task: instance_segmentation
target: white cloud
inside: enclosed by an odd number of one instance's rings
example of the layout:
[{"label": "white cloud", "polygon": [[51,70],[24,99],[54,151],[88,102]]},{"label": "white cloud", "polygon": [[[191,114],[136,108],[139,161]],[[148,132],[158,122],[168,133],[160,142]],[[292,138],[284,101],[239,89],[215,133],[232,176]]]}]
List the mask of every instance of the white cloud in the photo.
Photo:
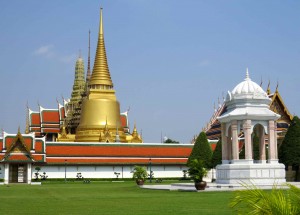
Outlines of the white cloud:
[{"label": "white cloud", "polygon": [[54,55],[53,48],[55,46],[51,45],[45,45],[43,46],[42,46],[35,50],[34,53],[36,55],[42,56],[51,57]]},{"label": "white cloud", "polygon": [[59,57],[59,60],[64,63],[66,63],[75,62],[76,58],[76,55],[74,54],[69,54],[71,55],[67,55]]},{"label": "white cloud", "polygon": [[52,44],[48,45],[45,45],[41,46],[34,51],[33,54],[41,57],[50,58],[53,60],[59,61],[63,63],[71,63],[76,61],[76,54],[62,55],[58,53],[57,52],[54,48],[54,45],[50,45]]}]

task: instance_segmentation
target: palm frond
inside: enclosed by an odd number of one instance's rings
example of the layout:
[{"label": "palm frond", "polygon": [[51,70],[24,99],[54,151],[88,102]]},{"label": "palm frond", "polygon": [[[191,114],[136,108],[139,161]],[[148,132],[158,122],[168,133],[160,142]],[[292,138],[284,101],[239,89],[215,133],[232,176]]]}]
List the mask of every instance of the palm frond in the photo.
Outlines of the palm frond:
[{"label": "palm frond", "polygon": [[235,209],[240,213],[245,214],[257,215],[255,214],[300,214],[300,189],[295,186],[288,184],[286,185],[291,189],[285,190],[282,189],[276,185],[274,185],[272,190],[268,191],[259,189],[253,184],[245,184],[245,183],[241,185],[247,190],[240,190],[235,192],[235,196],[231,202],[229,206]]}]

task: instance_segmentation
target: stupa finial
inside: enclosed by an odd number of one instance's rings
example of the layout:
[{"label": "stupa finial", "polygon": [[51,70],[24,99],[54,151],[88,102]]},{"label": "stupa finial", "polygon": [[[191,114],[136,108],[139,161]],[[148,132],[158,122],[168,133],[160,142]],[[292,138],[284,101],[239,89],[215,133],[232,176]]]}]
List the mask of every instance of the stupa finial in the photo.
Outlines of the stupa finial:
[{"label": "stupa finial", "polygon": [[244,80],[250,80],[249,71],[248,70],[248,66],[246,69],[246,79]]}]

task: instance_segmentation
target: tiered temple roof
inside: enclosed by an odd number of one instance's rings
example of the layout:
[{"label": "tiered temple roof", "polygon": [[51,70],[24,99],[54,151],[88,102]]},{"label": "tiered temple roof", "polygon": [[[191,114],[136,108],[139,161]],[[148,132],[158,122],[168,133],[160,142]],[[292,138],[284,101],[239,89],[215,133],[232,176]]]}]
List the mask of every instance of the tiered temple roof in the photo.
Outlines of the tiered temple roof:
[{"label": "tiered temple roof", "polygon": [[[34,133],[36,138],[37,137],[42,137],[46,136],[47,137],[47,141],[55,141],[61,131],[63,125],[66,118],[66,111],[68,104],[65,100],[63,105],[59,103],[57,109],[47,109],[40,106],[39,107],[39,111],[32,111],[32,110],[28,108],[28,133]],[[120,114],[120,119],[122,126],[124,129],[124,133],[129,135],[130,133],[128,117],[128,111],[125,112]]]},{"label": "tiered temple roof", "polygon": [[65,165],[63,164],[89,165],[148,165],[150,158],[153,165],[185,165],[192,149],[192,145],[184,144],[153,144],[117,143],[113,144],[101,143],[88,143],[54,142],[47,142],[45,137],[41,138],[35,137],[34,133],[26,134],[21,134],[20,131],[16,134],[10,134],[3,132],[3,137],[0,137],[0,163],[35,163],[51,165]]},{"label": "tiered temple roof", "polygon": [[0,140],[0,162],[5,163],[20,163],[18,162],[25,163],[27,162],[32,163],[46,163],[46,142],[45,138],[35,138],[34,133],[28,134],[21,134],[19,130],[17,134],[10,134],[3,132],[3,136]]}]

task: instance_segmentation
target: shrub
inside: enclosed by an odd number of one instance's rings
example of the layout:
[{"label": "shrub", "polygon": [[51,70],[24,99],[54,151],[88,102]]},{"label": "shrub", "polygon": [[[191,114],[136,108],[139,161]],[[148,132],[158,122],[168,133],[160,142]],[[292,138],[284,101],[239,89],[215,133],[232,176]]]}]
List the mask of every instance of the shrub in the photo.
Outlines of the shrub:
[{"label": "shrub", "polygon": [[197,138],[191,153],[188,159],[187,165],[189,166],[190,162],[193,160],[202,160],[204,163],[204,167],[206,168],[210,168],[211,166],[212,150],[210,145],[208,142],[205,132],[201,132]]}]

